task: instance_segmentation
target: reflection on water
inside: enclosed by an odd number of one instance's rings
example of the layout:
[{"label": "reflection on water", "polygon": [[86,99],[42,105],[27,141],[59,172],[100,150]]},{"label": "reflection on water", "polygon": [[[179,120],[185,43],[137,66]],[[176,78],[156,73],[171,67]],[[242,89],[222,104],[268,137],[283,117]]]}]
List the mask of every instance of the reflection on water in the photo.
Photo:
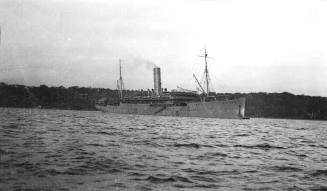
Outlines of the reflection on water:
[{"label": "reflection on water", "polygon": [[268,119],[233,120],[126,115],[111,114],[98,112],[0,108],[0,189],[7,190],[237,190],[241,189],[278,190],[322,190],[327,189],[327,122],[317,121]]}]

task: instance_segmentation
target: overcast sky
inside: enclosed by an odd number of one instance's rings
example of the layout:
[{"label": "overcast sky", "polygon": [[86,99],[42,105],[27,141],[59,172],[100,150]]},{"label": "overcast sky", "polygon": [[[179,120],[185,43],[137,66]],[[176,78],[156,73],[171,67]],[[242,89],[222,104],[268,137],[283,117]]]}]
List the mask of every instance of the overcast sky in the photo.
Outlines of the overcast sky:
[{"label": "overcast sky", "polygon": [[118,60],[122,58],[124,85],[129,89],[142,89],[153,88],[152,68],[154,64],[161,67],[163,87],[170,89],[180,86],[189,89],[195,89],[196,85],[192,76],[194,72],[200,79],[204,69],[203,58],[199,57],[206,46],[209,56],[213,58],[208,61],[213,88],[216,92],[290,92],[296,94],[301,94],[327,96],[327,0],[177,0],[147,1],[69,0],[0,0],[0,11],[1,40],[0,49],[0,81],[7,83],[15,83],[28,85],[69,86],[85,86],[109,88],[115,88],[118,77]]}]

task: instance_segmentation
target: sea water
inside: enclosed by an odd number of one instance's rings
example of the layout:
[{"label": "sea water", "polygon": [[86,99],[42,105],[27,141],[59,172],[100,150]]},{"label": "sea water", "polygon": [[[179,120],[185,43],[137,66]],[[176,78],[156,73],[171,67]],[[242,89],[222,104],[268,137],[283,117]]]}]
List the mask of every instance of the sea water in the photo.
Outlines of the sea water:
[{"label": "sea water", "polygon": [[82,111],[26,109],[0,108],[0,190],[323,190],[327,189],[327,121],[290,120],[280,119],[257,119],[241,120],[175,117],[112,114],[94,111]]}]

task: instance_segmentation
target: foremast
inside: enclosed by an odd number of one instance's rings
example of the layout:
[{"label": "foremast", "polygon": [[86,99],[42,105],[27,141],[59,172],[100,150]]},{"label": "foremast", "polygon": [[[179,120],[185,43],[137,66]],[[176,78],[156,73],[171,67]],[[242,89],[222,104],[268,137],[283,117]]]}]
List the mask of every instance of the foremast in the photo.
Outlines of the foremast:
[{"label": "foremast", "polygon": [[206,91],[207,95],[208,95],[210,91],[209,88],[209,76],[207,62],[207,52],[205,48],[205,55],[204,53],[205,63],[205,72],[204,70],[205,79]]}]

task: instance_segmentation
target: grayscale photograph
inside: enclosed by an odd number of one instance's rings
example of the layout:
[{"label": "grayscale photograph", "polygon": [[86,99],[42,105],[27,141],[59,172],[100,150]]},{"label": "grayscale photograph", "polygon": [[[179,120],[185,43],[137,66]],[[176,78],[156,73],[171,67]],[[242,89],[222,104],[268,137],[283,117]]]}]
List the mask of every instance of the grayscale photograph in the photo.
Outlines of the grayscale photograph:
[{"label": "grayscale photograph", "polygon": [[320,191],[327,190],[327,0],[85,0],[0,0],[0,191],[125,191],[212,191],[257,190]]}]

